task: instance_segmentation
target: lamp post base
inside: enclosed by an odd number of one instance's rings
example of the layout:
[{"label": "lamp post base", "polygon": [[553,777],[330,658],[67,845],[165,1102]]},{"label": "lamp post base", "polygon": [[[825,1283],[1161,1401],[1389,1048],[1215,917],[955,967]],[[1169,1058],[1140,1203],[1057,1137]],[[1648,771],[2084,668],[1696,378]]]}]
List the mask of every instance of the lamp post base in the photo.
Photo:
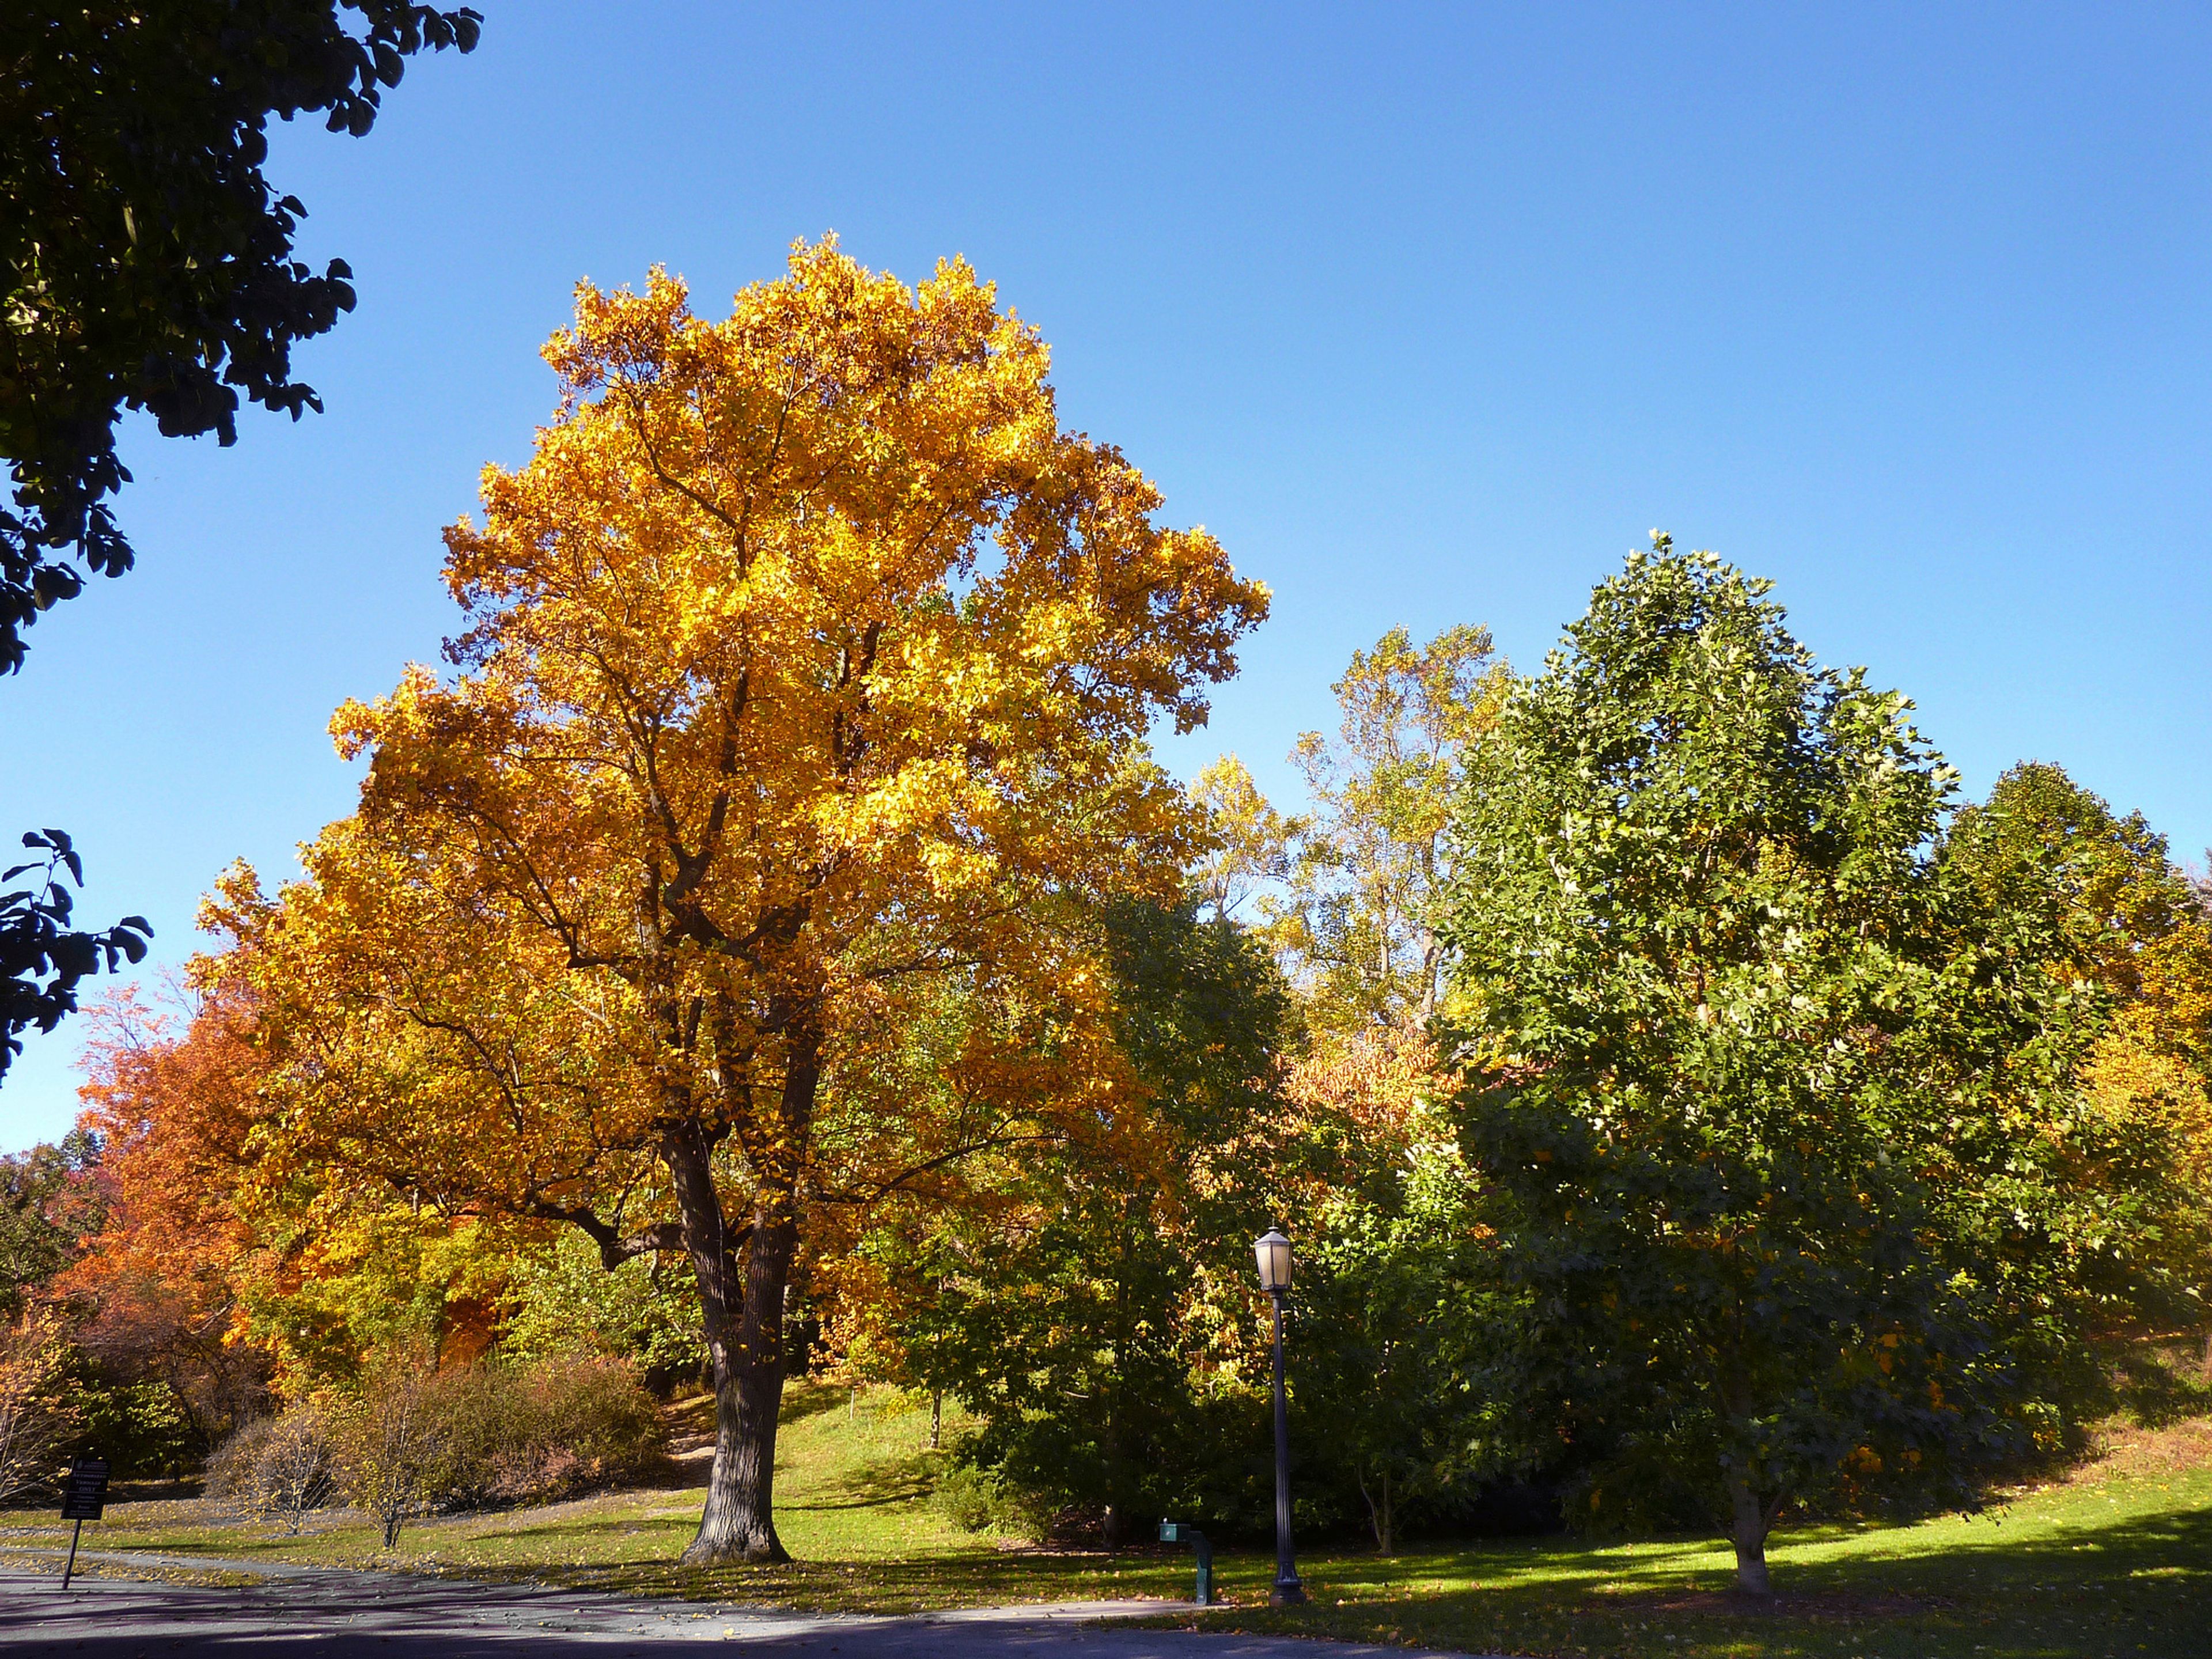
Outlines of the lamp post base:
[{"label": "lamp post base", "polygon": [[1300,1580],[1294,1575],[1277,1579],[1272,1586],[1269,1598],[1271,1605],[1280,1606],[1304,1604],[1309,1600]]}]

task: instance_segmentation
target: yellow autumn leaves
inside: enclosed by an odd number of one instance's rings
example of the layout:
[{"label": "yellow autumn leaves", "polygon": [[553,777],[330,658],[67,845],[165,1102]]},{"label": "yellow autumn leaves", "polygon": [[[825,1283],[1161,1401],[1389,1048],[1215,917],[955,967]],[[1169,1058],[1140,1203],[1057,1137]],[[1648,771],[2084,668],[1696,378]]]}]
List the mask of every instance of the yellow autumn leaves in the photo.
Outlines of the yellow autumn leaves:
[{"label": "yellow autumn leaves", "polygon": [[[957,261],[915,288],[861,268],[830,242],[795,247],[785,277],[744,290],[723,321],[695,316],[683,283],[656,270],[641,291],[579,289],[574,321],[546,347],[562,397],[523,466],[485,471],[482,514],[447,530],[447,583],[468,619],[447,674],[411,668],[388,697],[338,711],[341,750],[371,760],[359,811],[307,849],[308,878],[257,920],[237,958],[283,1035],[285,1161],[433,1194],[441,1208],[533,1225],[577,1219],[615,1242],[653,1221],[679,1221],[703,1285],[744,1251],[777,1255],[872,1193],[926,1180],[951,1199],[963,1151],[1042,1134],[1138,1137],[1143,1103],[1114,1056],[1085,908],[1115,895],[1170,898],[1208,836],[1202,812],[1146,755],[1150,725],[1194,726],[1267,600],[1204,532],[1161,528],[1158,490],[1114,448],[1060,428],[1043,342]],[[906,1079],[888,1059],[926,1030],[943,1075]]]}]

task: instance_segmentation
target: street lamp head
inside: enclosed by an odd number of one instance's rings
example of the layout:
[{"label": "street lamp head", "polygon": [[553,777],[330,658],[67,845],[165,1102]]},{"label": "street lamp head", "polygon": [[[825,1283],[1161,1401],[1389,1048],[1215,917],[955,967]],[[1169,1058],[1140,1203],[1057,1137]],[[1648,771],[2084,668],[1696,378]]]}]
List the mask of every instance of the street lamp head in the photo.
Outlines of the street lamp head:
[{"label": "street lamp head", "polygon": [[1254,1243],[1261,1288],[1271,1294],[1279,1294],[1289,1291],[1291,1282],[1291,1255],[1290,1241],[1278,1228],[1272,1227]]}]

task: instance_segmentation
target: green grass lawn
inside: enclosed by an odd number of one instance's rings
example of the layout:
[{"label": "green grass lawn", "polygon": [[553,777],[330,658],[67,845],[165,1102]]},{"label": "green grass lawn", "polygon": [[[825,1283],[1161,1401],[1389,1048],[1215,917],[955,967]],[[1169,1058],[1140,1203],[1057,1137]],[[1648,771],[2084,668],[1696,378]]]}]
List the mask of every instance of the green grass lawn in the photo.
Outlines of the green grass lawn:
[{"label": "green grass lawn", "polygon": [[[1761,1659],[2075,1659],[2079,1655],[2212,1659],[2212,1422],[2123,1435],[2111,1455],[2074,1478],[2019,1493],[1981,1516],[1898,1527],[1802,1528],[1783,1534],[1771,1553],[1780,1604],[1753,1613],[1727,1597],[1733,1558],[1705,1540],[1672,1540],[1605,1546],[1556,1539],[1419,1547],[1389,1559],[1344,1549],[1316,1550],[1300,1561],[1313,1606],[1283,1611],[1264,1606],[1273,1558],[1233,1552],[1218,1559],[1218,1583],[1235,1606],[1171,1620],[1206,1628],[1276,1631],[1516,1654]],[[118,1505],[86,1532],[86,1547],[386,1567],[771,1605],[877,1611],[1102,1597],[1189,1595],[1188,1555],[1160,1551],[1048,1553],[960,1530],[929,1501],[937,1456],[927,1449],[927,1414],[886,1390],[861,1396],[819,1387],[794,1391],[780,1449],[778,1522],[796,1565],[691,1571],[673,1565],[700,1514],[698,1489],[628,1492],[529,1510],[410,1522],[395,1554],[380,1554],[372,1527],[347,1516],[322,1517],[303,1535],[213,1515],[203,1502]],[[9,1543],[65,1541],[65,1532],[51,1525],[3,1529]]]},{"label": "green grass lawn", "polygon": [[1733,1553],[1702,1540],[1662,1540],[1599,1547],[1554,1540],[1415,1551],[1394,1559],[1325,1555],[1301,1571],[1318,1606],[1304,1610],[1238,1609],[1207,1627],[1289,1632],[1516,1654],[1815,1659],[2077,1659],[2081,1655],[2201,1659],[2212,1655],[2212,1425],[2139,1436],[2096,1471],[2029,1492],[1974,1518],[1948,1516],[1911,1526],[1805,1528],[1785,1534],[1769,1554],[1780,1600],[1772,1611],[1752,1612],[1726,1594],[1734,1575]]}]

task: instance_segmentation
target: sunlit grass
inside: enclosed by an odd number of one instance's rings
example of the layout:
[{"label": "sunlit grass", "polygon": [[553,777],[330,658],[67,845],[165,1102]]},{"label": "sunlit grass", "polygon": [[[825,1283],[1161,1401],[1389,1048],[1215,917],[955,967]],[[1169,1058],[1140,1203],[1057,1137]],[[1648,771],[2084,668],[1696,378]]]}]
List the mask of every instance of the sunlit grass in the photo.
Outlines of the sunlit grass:
[{"label": "sunlit grass", "polygon": [[1697,1540],[1594,1547],[1553,1540],[1413,1552],[1392,1560],[1327,1556],[1301,1570],[1317,1605],[1304,1609],[1243,1608],[1206,1620],[1207,1627],[1284,1632],[1528,1655],[1729,1656],[1733,1659],[2079,1659],[2082,1655],[2198,1659],[2212,1655],[2212,1427],[2198,1423],[2131,1437],[2111,1460],[2081,1478],[2023,1492],[1976,1517],[1945,1516],[1905,1527],[1808,1528],[1782,1537],[1769,1553],[1781,1600],[1772,1611],[1751,1610],[1727,1594],[1734,1576],[1733,1553]]}]

